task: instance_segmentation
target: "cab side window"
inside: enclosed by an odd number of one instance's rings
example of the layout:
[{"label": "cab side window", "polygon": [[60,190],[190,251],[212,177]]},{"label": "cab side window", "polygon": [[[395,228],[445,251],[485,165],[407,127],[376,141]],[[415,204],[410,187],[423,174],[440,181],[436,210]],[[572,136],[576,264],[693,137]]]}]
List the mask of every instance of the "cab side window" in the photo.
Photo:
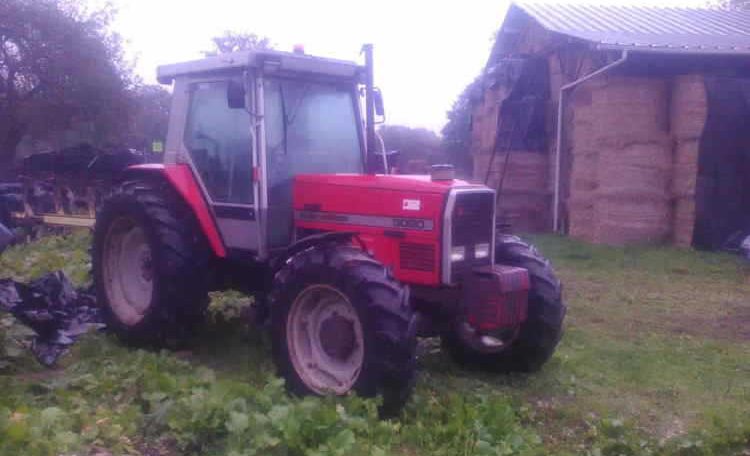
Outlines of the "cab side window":
[{"label": "cab side window", "polygon": [[213,201],[220,203],[253,204],[252,165],[252,143],[250,115],[245,109],[230,109],[227,100],[227,81],[196,83],[190,86],[190,103],[187,123],[183,140],[197,171]]}]

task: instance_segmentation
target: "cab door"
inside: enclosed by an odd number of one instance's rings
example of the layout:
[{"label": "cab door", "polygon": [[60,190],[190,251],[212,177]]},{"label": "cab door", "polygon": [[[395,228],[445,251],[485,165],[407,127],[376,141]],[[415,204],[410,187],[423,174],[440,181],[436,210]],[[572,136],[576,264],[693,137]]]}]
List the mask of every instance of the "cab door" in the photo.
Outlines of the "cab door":
[{"label": "cab door", "polygon": [[251,114],[244,108],[230,107],[228,96],[231,84],[252,87],[244,78],[239,77],[235,79],[205,79],[188,81],[186,89],[188,93],[182,144],[194,173],[206,195],[224,242],[230,253],[234,250],[259,252],[260,240],[257,208],[258,194],[258,183],[254,179],[254,168],[257,162]]}]

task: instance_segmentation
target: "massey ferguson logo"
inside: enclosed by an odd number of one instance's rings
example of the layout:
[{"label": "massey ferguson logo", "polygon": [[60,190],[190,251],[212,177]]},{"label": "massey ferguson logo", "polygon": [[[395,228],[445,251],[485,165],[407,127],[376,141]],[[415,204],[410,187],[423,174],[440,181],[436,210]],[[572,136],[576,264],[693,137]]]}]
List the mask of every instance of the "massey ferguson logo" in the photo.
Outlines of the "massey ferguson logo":
[{"label": "massey ferguson logo", "polygon": [[425,221],[420,219],[402,219],[394,218],[393,221],[394,228],[412,229],[425,230]]}]

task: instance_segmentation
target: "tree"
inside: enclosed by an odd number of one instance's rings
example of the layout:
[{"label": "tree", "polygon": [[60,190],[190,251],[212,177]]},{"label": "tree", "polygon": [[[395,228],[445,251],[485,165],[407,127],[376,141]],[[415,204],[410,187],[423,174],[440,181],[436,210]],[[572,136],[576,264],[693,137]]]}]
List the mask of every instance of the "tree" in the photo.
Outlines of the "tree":
[{"label": "tree", "polygon": [[465,88],[454,103],[450,111],[447,113],[448,121],[441,131],[442,135],[442,147],[449,159],[455,166],[458,174],[469,178],[472,174],[472,159],[470,151],[471,145],[471,131],[472,99],[481,88],[481,75]]},{"label": "tree", "polygon": [[127,146],[145,151],[150,150],[154,141],[165,141],[167,132],[172,94],[160,85],[150,85],[138,84],[129,91],[130,101],[131,120],[127,142]]},{"label": "tree", "polygon": [[440,147],[440,139],[435,132],[422,128],[415,128],[396,125],[392,126],[383,126],[377,131],[382,138],[387,151],[398,151],[398,156],[395,161],[400,173],[424,173],[428,171],[429,165],[446,162]]},{"label": "tree", "polygon": [[231,31],[226,31],[220,36],[212,38],[214,49],[204,53],[209,56],[246,50],[269,49],[273,49],[273,45],[270,39],[267,37],[260,36],[254,33]]},{"label": "tree", "polygon": [[120,37],[106,31],[114,13],[110,8],[86,14],[70,0],[3,0],[0,4],[0,169],[7,169],[14,158],[17,146],[25,134],[44,134],[51,130],[68,128],[72,122],[91,122],[98,142],[111,142],[122,133],[122,119],[127,119],[127,104],[126,89],[130,81],[130,70],[124,63]]}]

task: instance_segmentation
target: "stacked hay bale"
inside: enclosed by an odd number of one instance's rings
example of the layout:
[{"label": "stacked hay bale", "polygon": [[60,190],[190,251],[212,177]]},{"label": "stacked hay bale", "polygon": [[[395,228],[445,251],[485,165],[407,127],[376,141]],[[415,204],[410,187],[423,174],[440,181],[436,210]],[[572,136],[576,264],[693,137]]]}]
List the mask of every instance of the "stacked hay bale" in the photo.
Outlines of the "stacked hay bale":
[{"label": "stacked hay bale", "polygon": [[[548,178],[548,158],[547,153],[523,151],[512,151],[497,208],[498,218],[512,226],[514,230],[525,232],[537,232],[549,229],[550,198]],[[483,98],[473,109],[472,122],[473,181],[483,183],[490,172],[487,185],[497,189],[505,165],[506,155],[503,144],[498,145],[498,151],[493,161],[492,156],[497,130],[499,107],[508,95],[510,90],[508,86],[501,84],[496,84],[484,90]]]},{"label": "stacked hay bale", "polygon": [[707,115],[707,100],[704,82],[702,75],[684,75],[675,78],[672,88],[672,94],[670,112],[671,133],[675,143],[674,158],[674,170],[671,189],[674,203],[673,242],[678,246],[689,247],[692,243],[695,220],[695,194],[698,169],[698,160],[700,145],[700,141]]},{"label": "stacked hay bale", "polygon": [[[548,157],[546,153],[526,151],[512,151],[509,158],[501,192],[497,204],[498,218],[512,226],[514,230],[524,232],[537,232],[549,229],[550,199],[548,189]],[[483,180],[489,168],[488,186],[497,189],[506,163],[506,153],[498,151],[490,169],[489,165],[491,154],[475,158],[475,176],[480,175]]]},{"label": "stacked hay bale", "polygon": [[572,159],[568,204],[570,235],[592,242],[615,245],[661,242],[667,238],[671,230],[670,178],[672,163],[671,144],[668,134],[668,94],[666,81],[661,79],[619,76],[608,76],[588,82],[579,89],[572,101],[573,106],[569,141]]}]

